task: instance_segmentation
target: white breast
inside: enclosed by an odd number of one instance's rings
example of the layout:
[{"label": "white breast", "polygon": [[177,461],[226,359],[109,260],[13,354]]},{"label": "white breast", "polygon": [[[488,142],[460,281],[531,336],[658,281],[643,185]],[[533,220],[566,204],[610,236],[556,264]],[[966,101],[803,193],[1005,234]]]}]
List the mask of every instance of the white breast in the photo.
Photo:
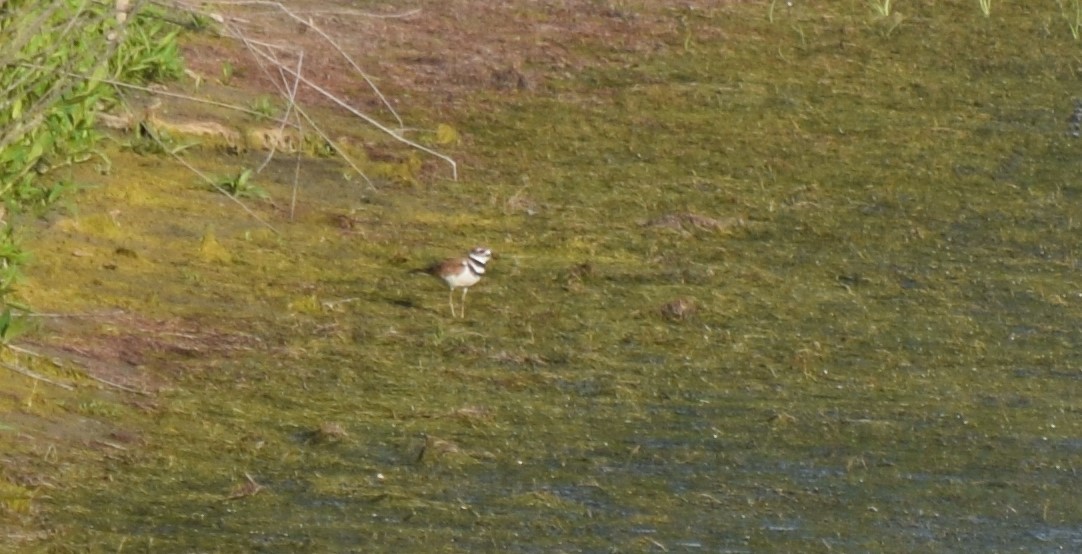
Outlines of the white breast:
[{"label": "white breast", "polygon": [[469,287],[477,283],[480,279],[480,275],[472,272],[464,259],[460,268],[456,272],[443,276],[443,280],[452,288]]}]

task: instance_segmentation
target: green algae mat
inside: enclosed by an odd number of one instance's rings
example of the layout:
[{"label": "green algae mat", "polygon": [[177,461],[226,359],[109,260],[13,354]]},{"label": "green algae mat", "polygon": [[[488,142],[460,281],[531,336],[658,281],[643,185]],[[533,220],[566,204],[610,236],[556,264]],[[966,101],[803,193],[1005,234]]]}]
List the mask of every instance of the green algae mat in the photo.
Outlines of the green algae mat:
[{"label": "green algae mat", "polygon": [[[116,150],[108,176],[87,171],[69,209],[29,224],[34,260],[26,270],[27,301],[47,315],[26,347],[68,360],[95,360],[109,385],[96,392],[62,391],[26,379],[2,399],[7,413],[0,436],[27,436],[16,461],[49,477],[35,484],[7,457],[3,510],[24,523],[6,539],[16,550],[54,552],[800,552],[1072,551],[1082,548],[1082,412],[1081,139],[1074,136],[1082,44],[1071,2],[991,3],[988,18],[979,2],[708,3],[671,8],[627,1],[588,12],[618,31],[570,40],[550,58],[526,60],[519,89],[482,88],[437,117],[417,108],[416,119],[451,122],[463,138],[450,153],[466,161],[457,182],[433,163],[416,181],[348,182],[332,160],[305,160],[296,216],[287,216],[294,161],[276,161],[253,179],[272,199],[248,202],[276,234],[169,162]],[[466,318],[450,318],[444,283],[411,271],[477,245],[489,246],[497,256],[467,298]],[[69,448],[33,437],[59,435],[48,422],[66,422]],[[546,7],[531,5],[511,11],[528,22]],[[642,20],[655,23],[650,34],[633,35]],[[221,156],[222,168],[252,162]]]}]

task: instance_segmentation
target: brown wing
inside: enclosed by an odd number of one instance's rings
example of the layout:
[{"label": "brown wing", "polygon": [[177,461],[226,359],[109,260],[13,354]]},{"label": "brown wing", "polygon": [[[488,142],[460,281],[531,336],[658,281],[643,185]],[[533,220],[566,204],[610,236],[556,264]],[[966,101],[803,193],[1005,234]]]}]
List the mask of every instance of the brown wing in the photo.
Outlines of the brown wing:
[{"label": "brown wing", "polygon": [[444,275],[453,274],[459,272],[466,261],[462,258],[450,258],[445,260],[434,263],[423,270],[427,273],[434,276],[442,278]]}]

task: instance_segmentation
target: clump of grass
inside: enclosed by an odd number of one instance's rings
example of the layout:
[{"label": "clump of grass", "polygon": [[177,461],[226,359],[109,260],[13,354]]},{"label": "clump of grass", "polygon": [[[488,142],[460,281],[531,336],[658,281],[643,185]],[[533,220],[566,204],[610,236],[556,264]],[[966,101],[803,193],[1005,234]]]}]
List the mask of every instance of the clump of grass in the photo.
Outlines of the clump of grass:
[{"label": "clump of grass", "polygon": [[1082,35],[1082,2],[1079,0],[1057,0],[1063,18],[1067,23],[1072,35],[1075,40],[1079,40]]},{"label": "clump of grass", "polygon": [[34,494],[32,490],[11,482],[7,479],[0,479],[0,513],[25,515],[31,513]]},{"label": "clump of grass", "polygon": [[891,15],[892,4],[892,0],[867,0],[869,5],[878,16],[883,17],[887,17]]},{"label": "clump of grass", "polygon": [[234,75],[235,71],[235,67],[228,61],[224,61],[221,67],[221,80],[222,84],[228,85],[231,81]]},{"label": "clump of grass", "polygon": [[[774,16],[777,0],[772,0],[768,8],[768,21],[772,23],[774,22]],[[786,0],[786,7],[792,10],[792,0]]]},{"label": "clump of grass", "polygon": [[111,66],[124,72],[127,81],[140,83],[168,81],[179,77],[183,71],[183,61],[179,53],[179,46],[177,40],[179,28],[162,20],[163,14],[158,8],[150,8],[139,18],[145,23],[130,27],[123,44],[109,61]]},{"label": "clump of grass", "polygon": [[268,119],[275,113],[276,109],[270,98],[264,95],[258,97],[249,104],[249,109],[257,114],[264,119]]}]

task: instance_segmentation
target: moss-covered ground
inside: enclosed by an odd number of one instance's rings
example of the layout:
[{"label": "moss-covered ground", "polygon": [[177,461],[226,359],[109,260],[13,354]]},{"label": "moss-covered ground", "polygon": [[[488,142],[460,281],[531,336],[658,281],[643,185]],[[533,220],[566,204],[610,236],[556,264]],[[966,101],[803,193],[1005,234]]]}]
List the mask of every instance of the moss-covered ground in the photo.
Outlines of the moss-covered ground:
[{"label": "moss-covered ground", "polygon": [[[293,161],[279,161],[255,180],[277,200],[250,204],[281,233],[270,231],[169,163],[115,151],[110,175],[80,175],[95,185],[71,197],[74,207],[35,224],[24,296],[48,316],[28,348],[111,361],[115,380],[149,393],[64,391],[23,378],[2,396],[3,434],[20,446],[5,465],[6,513],[26,519],[13,545],[50,552],[624,552],[760,552],[1071,551],[1082,546],[1079,457],[1082,441],[1082,287],[1078,255],[1081,141],[1068,134],[1082,50],[1055,3],[994,3],[987,19],[976,2],[906,2],[884,19],[856,0],[767,8],[759,2],[672,8],[642,2],[612,5],[608,17],[659,21],[652,36],[581,36],[562,51],[592,63],[568,68],[550,60],[520,69],[537,81],[520,90],[484,89],[439,115],[414,105],[412,120],[452,123],[463,138],[451,152],[463,160],[463,179],[452,183],[434,163],[417,181],[348,182],[333,161],[305,161],[296,218],[287,218]],[[451,319],[443,284],[409,270],[484,243],[498,254],[484,280],[469,293],[465,319]],[[55,447],[50,421],[82,422],[83,448]],[[16,472],[15,461],[51,478],[38,484]],[[79,381],[70,361],[51,372]],[[222,156],[222,167],[251,163]]]}]

